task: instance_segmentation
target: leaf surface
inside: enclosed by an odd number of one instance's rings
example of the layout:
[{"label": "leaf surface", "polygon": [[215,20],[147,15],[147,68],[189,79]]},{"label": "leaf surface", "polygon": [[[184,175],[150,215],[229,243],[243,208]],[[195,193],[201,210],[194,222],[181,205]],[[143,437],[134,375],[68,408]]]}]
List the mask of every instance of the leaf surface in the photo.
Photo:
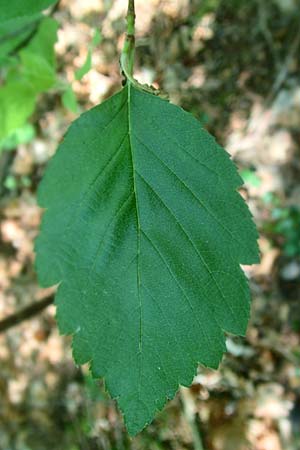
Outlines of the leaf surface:
[{"label": "leaf surface", "polygon": [[58,24],[53,18],[44,18],[39,24],[37,31],[26,47],[19,52],[20,58],[20,63],[17,61],[8,72],[4,85],[0,87],[0,151],[1,149],[1,142],[7,138],[26,123],[26,120],[30,117],[34,110],[38,94],[52,87],[56,81],[56,74],[54,45],[57,39],[57,32]]},{"label": "leaf surface", "polygon": [[23,17],[10,20],[2,23],[0,20],[0,67],[8,60],[10,54],[33,33],[41,16],[40,14],[36,14],[28,17]]},{"label": "leaf surface", "polygon": [[90,362],[93,377],[105,377],[107,389],[123,411],[129,433],[133,435],[141,430],[176,392],[179,385],[190,386],[199,363],[216,369],[225,349],[224,331],[241,335],[245,334],[249,313],[249,289],[240,265],[258,262],[257,234],[247,207],[236,189],[243,183],[228,155],[202,127],[194,117],[168,102],[128,84],[118,93],[105,102],[86,113],[73,123],[48,168],[39,190],[39,204],[46,209],[36,246],[37,256],[36,265],[40,282],[44,287],[60,283],[56,297],[58,323],[62,334],[73,334],[73,353],[77,363]]},{"label": "leaf surface", "polygon": [[8,20],[20,17],[26,16],[30,16],[43,10],[56,3],[58,0],[0,0],[0,9],[1,13],[0,18],[0,23],[4,22]]}]

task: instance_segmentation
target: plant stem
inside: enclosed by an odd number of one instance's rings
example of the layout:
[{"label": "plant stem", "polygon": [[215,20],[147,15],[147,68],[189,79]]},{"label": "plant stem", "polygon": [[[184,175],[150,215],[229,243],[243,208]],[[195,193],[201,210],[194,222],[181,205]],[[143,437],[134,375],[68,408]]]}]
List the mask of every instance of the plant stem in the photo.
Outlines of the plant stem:
[{"label": "plant stem", "polygon": [[126,36],[122,52],[120,61],[122,70],[128,81],[134,82],[133,75],[134,58],[135,48],[135,5],[134,0],[128,0],[128,10],[126,20],[127,18],[127,29]]}]

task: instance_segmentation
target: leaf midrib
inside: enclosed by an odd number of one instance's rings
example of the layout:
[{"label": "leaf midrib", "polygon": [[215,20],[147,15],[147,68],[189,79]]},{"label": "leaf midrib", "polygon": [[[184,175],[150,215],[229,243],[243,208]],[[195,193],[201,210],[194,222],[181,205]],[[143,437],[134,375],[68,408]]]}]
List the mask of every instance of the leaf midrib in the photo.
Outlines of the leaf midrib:
[{"label": "leaf midrib", "polygon": [[136,174],[134,156],[134,152],[131,138],[133,134],[132,130],[131,115],[131,84],[129,80],[127,89],[128,93],[127,102],[128,100],[128,130],[130,153],[132,166],[133,176],[133,187],[135,202],[136,219],[137,227],[137,291],[139,306],[139,352],[138,354],[140,359],[139,370],[139,374],[138,393],[140,397],[141,380],[142,374],[142,346],[143,340],[142,317],[142,302],[140,290],[141,286],[140,265],[140,251],[141,233],[141,229],[139,213],[139,208],[137,190]]}]

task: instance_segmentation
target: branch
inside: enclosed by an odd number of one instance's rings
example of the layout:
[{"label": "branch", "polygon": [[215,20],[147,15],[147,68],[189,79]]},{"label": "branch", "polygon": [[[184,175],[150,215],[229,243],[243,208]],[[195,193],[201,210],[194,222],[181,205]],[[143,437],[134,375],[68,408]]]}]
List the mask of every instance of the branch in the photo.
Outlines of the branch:
[{"label": "branch", "polygon": [[54,302],[54,296],[50,296],[38,302],[34,302],[34,303],[26,307],[15,313],[0,321],[0,333],[2,333],[26,320],[27,320],[40,313],[41,312]]}]

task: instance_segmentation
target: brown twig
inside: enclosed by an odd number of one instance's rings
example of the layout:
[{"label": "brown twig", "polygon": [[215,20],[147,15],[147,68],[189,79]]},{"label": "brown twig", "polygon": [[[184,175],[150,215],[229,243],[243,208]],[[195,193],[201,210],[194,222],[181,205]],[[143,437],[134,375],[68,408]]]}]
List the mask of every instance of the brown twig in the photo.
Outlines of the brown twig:
[{"label": "brown twig", "polygon": [[24,308],[17,312],[10,315],[4,319],[0,321],[0,333],[2,333],[26,320],[30,319],[41,312],[54,302],[54,296],[49,296],[40,301],[34,303]]}]

